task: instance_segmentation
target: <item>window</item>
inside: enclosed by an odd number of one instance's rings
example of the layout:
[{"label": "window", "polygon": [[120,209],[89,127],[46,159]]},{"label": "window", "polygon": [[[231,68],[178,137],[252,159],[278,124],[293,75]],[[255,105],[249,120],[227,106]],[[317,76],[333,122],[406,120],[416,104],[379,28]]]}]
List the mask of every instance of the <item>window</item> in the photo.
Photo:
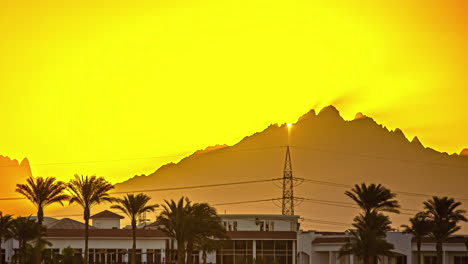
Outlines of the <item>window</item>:
[{"label": "window", "polygon": [[237,221],[223,221],[223,224],[226,231],[237,231]]},{"label": "window", "polygon": [[424,256],[424,264],[436,264],[437,262],[437,257],[435,256]]},{"label": "window", "polygon": [[274,231],[274,221],[260,221],[260,231]]},{"label": "window", "polygon": [[297,231],[298,229],[298,224],[294,222],[291,222],[290,225],[290,231]]},{"label": "window", "polygon": [[161,250],[159,249],[148,249],[147,252],[147,263],[150,264],[160,264],[161,262]]},{"label": "window", "polygon": [[405,255],[400,255],[396,256],[396,264],[407,264],[407,256]]},{"label": "window", "polygon": [[468,264],[468,256],[455,256],[454,259],[454,264]]}]

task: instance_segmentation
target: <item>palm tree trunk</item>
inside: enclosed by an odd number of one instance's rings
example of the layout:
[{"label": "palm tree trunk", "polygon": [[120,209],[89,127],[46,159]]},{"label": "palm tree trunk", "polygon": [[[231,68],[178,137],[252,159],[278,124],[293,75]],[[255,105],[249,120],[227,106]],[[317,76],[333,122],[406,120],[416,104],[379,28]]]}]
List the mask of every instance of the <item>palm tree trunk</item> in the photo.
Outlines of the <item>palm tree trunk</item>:
[{"label": "palm tree trunk", "polygon": [[205,250],[203,250],[202,255],[203,260],[203,264],[207,264],[207,251]]},{"label": "palm tree trunk", "polygon": [[[44,219],[44,215],[43,208],[44,207],[40,206],[38,208],[37,218],[38,216],[38,222],[41,227]],[[38,250],[36,253],[36,264],[41,264],[42,260],[42,250]]]},{"label": "palm tree trunk", "polygon": [[438,240],[437,240],[436,244],[437,258],[437,264],[442,264],[443,262],[443,256],[442,241]]},{"label": "palm tree trunk", "polygon": [[421,264],[421,244],[422,242],[420,238],[418,238],[416,244],[417,242],[417,264]]},{"label": "palm tree trunk", "polygon": [[39,206],[38,209],[37,216],[38,222],[41,226],[42,225],[44,217],[43,208]]},{"label": "palm tree trunk", "polygon": [[85,246],[84,251],[85,249],[84,256],[84,264],[88,264],[89,255],[88,248],[89,229],[89,224],[90,210],[89,208],[85,208],[84,212],[85,228]]},{"label": "palm tree trunk", "polygon": [[[40,206],[39,205],[37,215],[38,223],[42,228],[43,218],[44,220],[44,215],[43,208]],[[42,261],[42,250],[37,250],[39,251],[35,252],[35,262],[36,264],[40,264]]]},{"label": "palm tree trunk", "polygon": [[364,264],[374,264],[373,257],[371,256],[364,256],[363,259]]},{"label": "palm tree trunk", "polygon": [[133,242],[131,256],[131,264],[136,264],[136,227],[137,229],[136,223],[136,219],[132,219],[132,230]]},{"label": "palm tree trunk", "polygon": [[193,250],[193,240],[191,239],[189,239],[187,243],[187,247],[186,251],[187,259],[186,264],[192,264],[193,260],[192,256]]},{"label": "palm tree trunk", "polygon": [[184,241],[177,240],[177,264],[185,264],[185,245]]},{"label": "palm tree trunk", "polygon": [[23,239],[21,243],[22,244],[21,246],[22,250],[21,248],[22,255],[21,260],[22,258],[22,264],[26,264],[27,260],[27,259],[26,244],[27,246],[26,240]]},{"label": "palm tree trunk", "polygon": [[0,264],[3,264],[3,257],[1,253],[2,251],[1,243],[2,245],[2,239],[0,235]]}]

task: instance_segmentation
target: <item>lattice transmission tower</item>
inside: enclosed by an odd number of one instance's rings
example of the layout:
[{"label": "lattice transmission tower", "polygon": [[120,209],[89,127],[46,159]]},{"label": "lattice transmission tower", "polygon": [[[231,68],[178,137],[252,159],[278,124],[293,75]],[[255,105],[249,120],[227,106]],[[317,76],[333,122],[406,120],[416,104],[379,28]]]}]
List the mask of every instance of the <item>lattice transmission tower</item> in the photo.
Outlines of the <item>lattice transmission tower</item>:
[{"label": "lattice transmission tower", "polygon": [[293,188],[294,187],[294,183],[292,167],[290,151],[289,145],[288,144],[286,151],[286,155],[283,174],[283,186],[282,209],[282,215],[294,215],[294,204],[295,200]]}]

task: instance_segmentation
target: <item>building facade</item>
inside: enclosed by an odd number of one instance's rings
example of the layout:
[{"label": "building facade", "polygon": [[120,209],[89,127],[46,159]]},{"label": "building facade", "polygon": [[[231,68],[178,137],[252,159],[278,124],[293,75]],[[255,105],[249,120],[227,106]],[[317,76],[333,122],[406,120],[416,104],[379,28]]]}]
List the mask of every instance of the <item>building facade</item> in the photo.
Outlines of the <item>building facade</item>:
[{"label": "building facade", "polygon": [[220,215],[230,239],[224,241],[221,249],[211,253],[209,261],[213,263],[222,264],[266,263],[289,264],[296,264],[296,251],[298,222],[299,216],[271,215],[245,215],[237,214],[235,215]]},{"label": "building facade", "polygon": [[[305,231],[299,230],[299,216],[239,214],[225,214],[220,217],[230,239],[221,241],[222,247],[212,252],[208,252],[206,258],[207,263],[218,264],[356,264],[363,263],[355,256],[346,256],[339,258],[338,253],[340,249],[350,239],[349,232],[331,232]],[[92,224],[89,230],[89,264],[118,263],[128,263],[129,255],[132,245],[132,229],[121,228],[120,222],[123,217],[109,211],[104,211],[92,216]],[[160,224],[156,222],[137,230],[137,259],[139,263],[164,264],[174,264],[177,259],[176,241],[157,229]],[[75,253],[84,256],[84,223],[67,218],[59,219],[48,218],[44,223],[47,227],[47,240],[52,243],[48,250],[54,253],[61,253],[64,248],[70,247],[75,249]],[[379,260],[379,264],[417,264],[416,244],[411,235],[395,232],[389,232],[386,239],[395,246],[392,258],[385,257]],[[443,246],[443,264],[468,264],[468,255],[467,246],[468,236],[457,235],[449,238]],[[428,237],[423,239],[421,264],[436,264],[435,241]],[[18,242],[12,239],[2,243],[2,257],[6,263],[12,263],[18,248]],[[203,263],[203,255],[201,251],[193,256],[193,264]]]},{"label": "building facade", "polygon": [[[349,232],[338,232],[298,231],[298,264],[358,264],[363,262],[355,256],[344,256],[339,258],[338,254],[341,247],[350,240]],[[411,235],[398,232],[388,232],[386,240],[394,245],[394,257],[384,257],[378,262],[384,264],[417,264],[417,248],[416,243]],[[463,264],[468,263],[468,255],[467,246],[468,236],[451,236],[443,245],[443,264]],[[421,264],[436,264],[436,246],[435,242],[432,238],[426,237],[423,241],[421,249]]]}]

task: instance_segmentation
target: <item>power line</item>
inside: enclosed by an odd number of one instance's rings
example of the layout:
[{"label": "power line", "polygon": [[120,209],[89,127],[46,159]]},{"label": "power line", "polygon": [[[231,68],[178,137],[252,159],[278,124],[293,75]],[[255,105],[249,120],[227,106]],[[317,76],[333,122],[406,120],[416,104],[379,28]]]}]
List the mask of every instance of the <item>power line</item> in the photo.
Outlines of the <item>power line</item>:
[{"label": "power line", "polygon": [[[178,154],[173,155],[151,156],[147,157],[129,158],[111,159],[80,161],[59,162],[41,163],[35,163],[29,164],[35,166],[48,166],[59,165],[78,164],[97,163],[114,162],[132,160],[158,159],[163,158],[168,158],[179,157],[187,155],[185,158],[196,156],[198,151],[204,151],[202,150],[198,150],[194,152],[185,152]],[[280,146],[261,147],[230,150],[229,152],[223,152],[217,151],[224,148],[216,149],[211,151],[205,152],[212,154],[231,153],[235,152],[254,151],[258,151],[272,149],[282,148],[286,146]],[[15,165],[2,165],[1,167],[20,167]],[[227,147],[233,147],[232,145]],[[200,154],[205,154],[204,152]]]},{"label": "power line", "polygon": [[11,198],[0,198],[0,201],[4,201],[15,200],[23,200],[27,198],[17,197],[13,197]]},{"label": "power line", "polygon": [[[346,184],[334,182],[325,181],[315,180],[304,178],[295,178],[304,182],[305,182],[322,185],[335,187],[346,188],[352,188],[355,186]],[[409,196],[426,197],[432,197],[435,195],[429,194],[419,193],[413,192],[395,191],[395,193]],[[468,198],[453,197],[455,199],[464,201],[468,201]]]},{"label": "power line", "polygon": [[242,204],[252,203],[267,202],[271,201],[282,200],[282,198],[273,198],[271,199],[267,199],[253,200],[247,201],[231,202],[223,203],[213,204],[213,206],[231,205]]},{"label": "power line", "polygon": [[[272,182],[283,179],[281,178],[271,178],[273,179],[255,180],[251,181],[231,182],[227,183],[209,184],[205,185],[185,186],[180,187],[164,188],[155,189],[139,190],[128,191],[114,192],[109,193],[111,194],[123,194],[130,193],[151,192],[167,191],[180,190],[188,189],[207,188],[215,187],[228,186],[235,185],[250,184],[268,182]],[[19,197],[12,197],[10,198],[0,198],[0,201],[15,200],[23,200],[27,198]]]},{"label": "power line", "polygon": [[434,166],[449,167],[453,168],[468,169],[468,167],[460,166],[456,166],[428,161],[402,159],[391,157],[390,157],[371,155],[362,154],[354,152],[346,152],[333,150],[329,150],[317,148],[309,146],[290,146],[292,147],[299,150],[308,150],[325,153],[332,153],[349,156],[353,156],[355,157],[372,159],[389,160],[402,162],[409,163],[421,163],[428,164]]},{"label": "power line", "polygon": [[[29,165],[38,166],[47,166],[58,165],[79,164],[97,163],[114,162],[132,160],[136,160],[155,159],[164,158],[179,157],[183,155],[187,155],[187,153],[183,154],[172,155],[158,156],[145,157],[135,158],[123,158],[119,159],[99,160],[79,161],[61,162],[41,163],[33,163]],[[20,165],[16,166],[12,165],[2,165],[4,166],[0,166],[1,167],[20,167]]]},{"label": "power line", "polygon": [[351,224],[340,222],[331,221],[318,219],[302,218],[300,218],[300,220],[317,223],[331,225],[344,226],[348,227],[352,225]]},{"label": "power line", "polygon": [[272,178],[274,179],[256,180],[252,181],[232,182],[228,183],[210,184],[205,185],[187,186],[182,187],[164,188],[155,189],[141,190],[129,191],[113,192],[109,194],[123,194],[127,193],[146,192],[153,192],[166,191],[181,190],[186,189],[207,188],[213,187],[228,186],[234,185],[249,184],[267,182],[268,182],[280,180],[283,178]]},{"label": "power line", "polygon": [[[352,206],[348,205],[345,203],[344,204],[340,202],[340,203],[332,201],[322,200],[313,199],[305,198],[300,198],[302,199],[306,202],[307,202],[324,205],[339,207],[345,208],[356,209],[360,209],[360,208],[356,206]],[[408,213],[400,212],[400,214],[407,215],[412,215],[414,214]],[[400,209],[402,210],[417,211],[419,210],[407,209]]]}]

